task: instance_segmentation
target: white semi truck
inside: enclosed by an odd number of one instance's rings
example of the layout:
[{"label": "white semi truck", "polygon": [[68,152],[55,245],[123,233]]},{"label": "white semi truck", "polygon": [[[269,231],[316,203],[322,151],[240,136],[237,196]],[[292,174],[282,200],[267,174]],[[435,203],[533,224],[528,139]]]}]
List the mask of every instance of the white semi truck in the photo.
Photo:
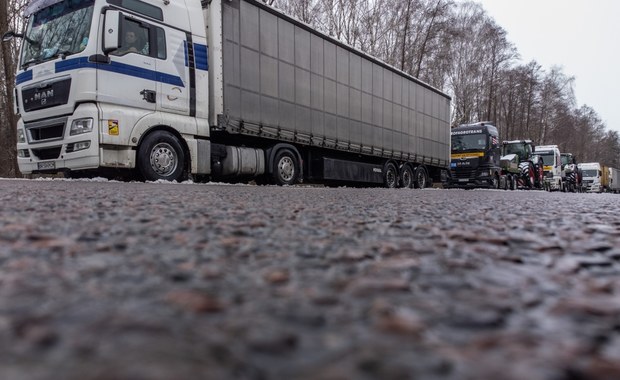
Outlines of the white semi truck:
[{"label": "white semi truck", "polygon": [[587,163],[582,163],[578,165],[583,173],[583,178],[584,186],[587,192],[591,192],[600,193],[606,191],[607,186],[609,181],[607,168],[597,162],[591,162]]},{"label": "white semi truck", "polygon": [[560,191],[564,190],[562,179],[563,175],[562,170],[561,154],[557,145],[545,145],[541,146],[536,146],[534,151],[543,161],[544,180],[543,187],[548,191]]},{"label": "white semi truck", "polygon": [[18,124],[18,162],[21,173],[105,173],[111,170],[138,173],[146,180],[181,180],[190,177],[248,179],[285,185],[303,181],[331,182],[336,181],[374,183],[388,186],[424,187],[444,174],[450,162],[450,98],[446,94],[360,51],[339,42],[257,0],[31,0],[25,11],[27,26],[23,35],[8,31],[2,39],[22,38],[22,48],[16,80],[16,112],[20,117]]}]

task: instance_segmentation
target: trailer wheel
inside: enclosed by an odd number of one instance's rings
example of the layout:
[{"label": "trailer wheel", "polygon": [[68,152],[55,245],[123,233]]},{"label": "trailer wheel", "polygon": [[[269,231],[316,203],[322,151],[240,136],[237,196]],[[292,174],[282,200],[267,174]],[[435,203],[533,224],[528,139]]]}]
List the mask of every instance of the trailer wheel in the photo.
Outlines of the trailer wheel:
[{"label": "trailer wheel", "polygon": [[415,188],[422,189],[426,188],[428,185],[428,175],[425,168],[422,166],[418,166],[415,171],[414,176],[414,182]]},{"label": "trailer wheel", "polygon": [[151,133],[145,137],[138,150],[137,164],[139,172],[141,173],[145,180],[152,181],[162,180],[173,181],[181,181],[183,176],[185,167],[185,154],[180,142],[172,133],[160,130]]},{"label": "trailer wheel", "polygon": [[384,186],[388,188],[396,188],[398,184],[398,171],[395,165],[391,162],[390,162],[385,165],[384,174]]},{"label": "trailer wheel", "polygon": [[274,162],[273,173],[273,179],[276,185],[282,186],[285,185],[292,185],[296,183],[298,179],[300,171],[299,167],[300,167],[297,157],[290,149],[282,149],[276,154]]},{"label": "trailer wheel", "polygon": [[401,184],[403,188],[414,188],[414,173],[411,167],[407,164],[405,165],[404,165],[401,171]]}]

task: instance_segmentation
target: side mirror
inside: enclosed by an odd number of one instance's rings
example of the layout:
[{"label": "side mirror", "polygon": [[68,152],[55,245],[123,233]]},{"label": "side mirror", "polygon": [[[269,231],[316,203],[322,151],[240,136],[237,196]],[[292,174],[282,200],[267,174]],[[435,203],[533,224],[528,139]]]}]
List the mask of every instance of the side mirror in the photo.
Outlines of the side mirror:
[{"label": "side mirror", "polygon": [[105,22],[104,27],[103,50],[106,54],[112,51],[117,49],[121,47],[120,34],[121,36],[120,29],[121,12],[116,10],[108,10],[105,15]]}]

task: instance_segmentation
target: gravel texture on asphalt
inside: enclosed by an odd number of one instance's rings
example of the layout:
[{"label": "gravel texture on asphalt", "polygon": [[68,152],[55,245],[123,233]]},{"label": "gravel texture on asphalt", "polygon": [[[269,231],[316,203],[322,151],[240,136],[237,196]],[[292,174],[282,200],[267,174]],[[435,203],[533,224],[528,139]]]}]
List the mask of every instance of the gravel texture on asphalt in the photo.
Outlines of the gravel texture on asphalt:
[{"label": "gravel texture on asphalt", "polygon": [[518,191],[407,190],[105,182],[0,180],[0,380],[338,379],[517,379],[540,380],[620,379],[620,196],[609,194],[572,194]]}]

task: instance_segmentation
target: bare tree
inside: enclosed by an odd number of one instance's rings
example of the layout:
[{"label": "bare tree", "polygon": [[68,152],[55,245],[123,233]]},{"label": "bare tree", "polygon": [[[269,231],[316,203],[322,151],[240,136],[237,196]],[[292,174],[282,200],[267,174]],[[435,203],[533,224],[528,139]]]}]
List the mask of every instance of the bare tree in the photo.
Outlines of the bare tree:
[{"label": "bare tree", "polygon": [[[4,123],[0,124],[0,176],[11,177],[15,177],[19,175],[16,160],[16,128],[17,118],[13,111],[14,97],[15,67],[16,58],[19,45],[13,40],[11,43],[1,43],[0,48],[2,55],[2,76],[0,82],[0,91],[3,95],[0,100],[0,116]],[[25,4],[25,0],[0,0],[0,34],[3,34],[9,30],[21,28],[21,23],[19,17],[21,10]]]}]

